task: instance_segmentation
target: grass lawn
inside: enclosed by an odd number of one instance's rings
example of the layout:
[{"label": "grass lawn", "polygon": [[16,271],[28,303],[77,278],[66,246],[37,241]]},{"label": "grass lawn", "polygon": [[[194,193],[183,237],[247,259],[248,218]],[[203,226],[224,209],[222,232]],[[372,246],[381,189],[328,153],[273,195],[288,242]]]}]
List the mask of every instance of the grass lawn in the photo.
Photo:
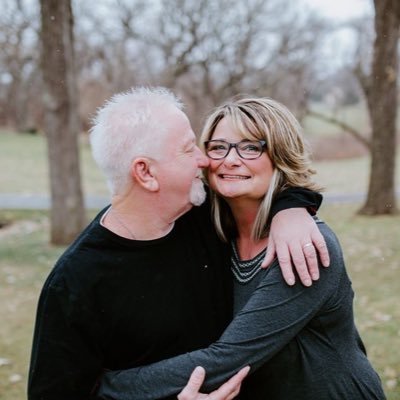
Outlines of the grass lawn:
[{"label": "grass lawn", "polygon": [[[382,379],[389,400],[400,400],[400,309],[399,305],[400,283],[400,255],[399,236],[400,216],[382,217],[367,217],[355,216],[355,211],[361,205],[337,205],[325,203],[319,214],[334,228],[342,243],[349,271],[356,292],[355,303],[356,320],[367,348],[369,356]],[[20,400],[26,397],[25,392],[33,326],[38,295],[44,280],[63,248],[56,248],[48,245],[48,221],[47,212],[0,210],[0,222],[11,222],[0,231],[0,400]],[[3,171],[0,175],[0,188],[3,193],[39,194],[48,193],[45,143],[42,137],[0,132],[0,158]],[[368,161],[366,158],[315,163],[318,173],[317,180],[328,188],[327,193],[346,193],[365,192],[368,178]],[[81,151],[83,181],[85,192],[89,194],[108,195],[103,178],[92,161],[87,143],[82,142]],[[400,187],[399,161],[397,163],[397,187]]]},{"label": "grass lawn", "polygon": [[[46,143],[44,138],[40,135],[19,134],[8,132],[0,131],[0,158],[3,171],[9,171],[9,173],[0,173],[0,191],[4,193],[35,194],[45,194],[49,193],[49,184]],[[97,195],[108,195],[108,190],[103,176],[98,169],[91,155],[87,137],[83,137],[81,141],[80,152],[81,167],[83,186],[86,193]],[[18,170],[18,174],[12,172]]]}]

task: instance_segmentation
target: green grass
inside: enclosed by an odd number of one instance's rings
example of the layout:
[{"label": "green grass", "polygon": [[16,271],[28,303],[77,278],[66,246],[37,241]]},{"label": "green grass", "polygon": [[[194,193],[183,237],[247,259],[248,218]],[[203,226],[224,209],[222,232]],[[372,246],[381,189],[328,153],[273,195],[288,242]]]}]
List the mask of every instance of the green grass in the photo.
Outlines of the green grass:
[{"label": "green grass", "polygon": [[[44,137],[40,135],[19,134],[8,132],[0,131],[0,158],[3,171],[9,171],[9,173],[0,173],[0,184],[1,192],[6,193],[33,194],[45,194],[49,193],[49,178],[47,162],[47,155],[46,142]],[[104,178],[98,169],[91,155],[89,146],[87,136],[82,136],[80,146],[80,156],[83,186],[86,193],[97,195],[108,195],[108,191]]]},{"label": "green grass", "polygon": [[[376,217],[363,217],[354,215],[359,205],[334,205],[325,203],[320,214],[334,229],[342,242],[350,275],[356,292],[355,304],[356,320],[367,347],[369,356],[382,379],[389,400],[400,400],[400,309],[398,305],[400,289],[400,248],[398,244],[400,216]],[[0,222],[8,221],[12,224],[0,231],[0,400],[19,400],[25,397],[25,391],[35,311],[39,292],[45,278],[63,248],[49,247],[48,242],[48,220],[46,212],[26,211],[0,211]],[[1,162],[0,185],[2,193],[39,194],[48,193],[48,183],[45,141],[43,137],[0,132],[0,158]],[[327,193],[355,193],[366,191],[369,171],[368,158],[363,158],[315,163],[318,182],[327,187]],[[108,195],[107,189],[102,176],[92,160],[86,138],[81,141],[81,155],[84,190],[86,194]],[[398,156],[396,186],[400,187],[400,165]]]}]

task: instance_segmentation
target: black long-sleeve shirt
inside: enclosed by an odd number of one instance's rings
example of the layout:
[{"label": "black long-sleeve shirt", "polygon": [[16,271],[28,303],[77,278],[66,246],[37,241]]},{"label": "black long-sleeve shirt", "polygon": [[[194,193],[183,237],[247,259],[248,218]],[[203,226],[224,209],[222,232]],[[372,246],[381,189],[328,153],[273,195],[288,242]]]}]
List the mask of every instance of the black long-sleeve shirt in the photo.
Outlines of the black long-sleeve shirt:
[{"label": "black long-sleeve shirt", "polygon": [[[78,400],[91,398],[97,381],[105,370],[125,369],[151,363],[186,352],[208,346],[220,336],[232,318],[232,283],[229,267],[229,249],[217,237],[210,217],[209,204],[194,208],[176,221],[174,228],[167,236],[156,240],[138,241],[122,238],[101,226],[100,219],[104,212],[100,213],[60,258],[44,284],[38,306],[29,374],[28,400]],[[275,203],[273,213],[292,206],[318,208],[321,198],[320,194],[300,189],[293,189],[293,195],[283,193],[283,198]]]},{"label": "black long-sleeve shirt", "polygon": [[204,207],[194,209],[178,220],[170,234],[160,239],[145,241],[132,241],[118,236],[100,225],[98,216],[59,260],[45,283],[39,302],[32,353],[28,390],[29,400],[44,399],[89,399],[96,381],[105,369],[124,369],[152,362],[187,351],[206,346],[218,337],[231,319],[232,305],[232,295],[226,247],[218,239],[212,227],[208,209]]}]

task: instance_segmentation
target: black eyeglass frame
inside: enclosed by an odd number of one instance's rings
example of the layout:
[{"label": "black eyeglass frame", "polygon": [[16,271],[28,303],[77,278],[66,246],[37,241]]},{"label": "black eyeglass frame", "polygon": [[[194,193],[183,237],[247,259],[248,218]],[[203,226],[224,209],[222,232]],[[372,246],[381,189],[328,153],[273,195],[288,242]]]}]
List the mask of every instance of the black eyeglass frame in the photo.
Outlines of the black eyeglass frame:
[{"label": "black eyeglass frame", "polygon": [[[262,140],[257,140],[253,141],[249,140],[243,140],[239,142],[233,143],[231,143],[221,139],[216,139],[214,140],[209,140],[204,142],[204,146],[206,154],[208,157],[214,160],[220,160],[226,158],[230,152],[232,148],[235,148],[236,152],[240,158],[247,160],[253,160],[258,159],[262,155],[264,150],[265,150],[266,145],[266,141]],[[209,155],[209,152],[207,148],[208,144],[214,142],[221,142],[227,144],[228,146],[227,150],[225,155],[220,157],[214,157]],[[242,144],[246,144],[244,143],[257,143],[261,145],[260,149],[259,154],[254,157],[244,157],[240,152],[240,148],[238,147]]]}]

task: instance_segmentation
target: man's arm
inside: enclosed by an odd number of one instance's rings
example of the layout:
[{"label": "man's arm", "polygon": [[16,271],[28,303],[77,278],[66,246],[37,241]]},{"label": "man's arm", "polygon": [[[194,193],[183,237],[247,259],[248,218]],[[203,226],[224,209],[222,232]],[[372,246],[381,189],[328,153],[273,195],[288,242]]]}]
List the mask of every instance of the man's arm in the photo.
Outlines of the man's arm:
[{"label": "man's arm", "polygon": [[278,258],[284,279],[290,285],[295,284],[295,276],[292,263],[302,283],[306,286],[310,286],[313,280],[317,280],[319,275],[317,251],[323,266],[328,267],[330,262],[329,255],[325,241],[311,215],[315,215],[322,201],[322,197],[319,193],[303,188],[288,188],[277,195],[271,209],[271,215],[272,219],[268,245],[266,256],[262,264],[264,268],[271,264],[275,257]]},{"label": "man's arm", "polygon": [[51,276],[43,288],[39,301],[29,373],[28,394],[28,400],[37,400],[41,399],[52,400],[88,400],[97,378],[101,371],[101,357],[98,342],[95,336],[96,330],[100,332],[98,324],[85,308],[76,303],[73,295],[67,292],[64,288],[51,285]]}]

